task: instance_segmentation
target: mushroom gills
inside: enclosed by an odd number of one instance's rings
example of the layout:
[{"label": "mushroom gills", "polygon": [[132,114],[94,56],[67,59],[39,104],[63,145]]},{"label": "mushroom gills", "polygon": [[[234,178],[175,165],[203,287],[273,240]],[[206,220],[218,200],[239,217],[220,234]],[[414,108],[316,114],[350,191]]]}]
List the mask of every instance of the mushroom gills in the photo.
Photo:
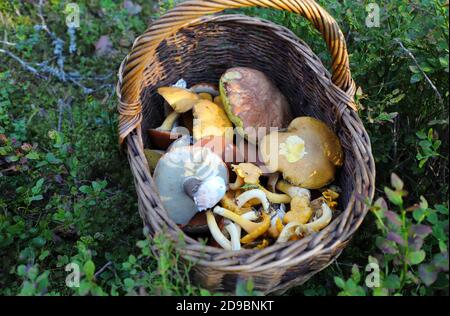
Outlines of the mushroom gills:
[{"label": "mushroom gills", "polygon": [[[225,194],[225,189],[228,182],[228,170],[224,162],[208,148],[188,146],[177,147],[166,153],[159,161],[154,172],[153,178],[162,203],[170,218],[176,223],[182,225],[186,225],[196,213],[209,207],[214,203],[212,198],[217,199],[216,203],[222,199],[221,193]],[[199,180],[212,185],[199,185],[196,192],[186,193],[184,185],[186,179],[192,177]],[[196,186],[191,186],[192,191]],[[215,178],[219,176],[222,180]]]}]

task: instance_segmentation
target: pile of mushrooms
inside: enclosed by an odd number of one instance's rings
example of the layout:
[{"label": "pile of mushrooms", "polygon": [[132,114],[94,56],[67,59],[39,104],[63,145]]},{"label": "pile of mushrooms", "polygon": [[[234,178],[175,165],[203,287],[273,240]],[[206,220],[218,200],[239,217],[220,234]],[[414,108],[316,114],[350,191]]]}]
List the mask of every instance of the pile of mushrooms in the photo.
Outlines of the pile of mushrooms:
[{"label": "pile of mushrooms", "polygon": [[[261,72],[254,69],[239,67],[226,70],[220,81],[220,88],[210,83],[199,83],[190,87],[177,85],[159,88],[157,92],[162,97],[169,112],[159,127],[148,130],[149,147],[144,150],[155,185],[168,216],[188,234],[198,238],[209,238],[209,245],[236,252],[243,248],[261,249],[272,244],[298,240],[323,229],[330,223],[338,210],[339,188],[331,184],[344,160],[342,148],[338,137],[323,121],[310,117],[298,117],[293,119],[286,99],[271,80]],[[250,131],[251,125],[265,129],[261,131]],[[243,141],[238,144],[239,137]]]}]

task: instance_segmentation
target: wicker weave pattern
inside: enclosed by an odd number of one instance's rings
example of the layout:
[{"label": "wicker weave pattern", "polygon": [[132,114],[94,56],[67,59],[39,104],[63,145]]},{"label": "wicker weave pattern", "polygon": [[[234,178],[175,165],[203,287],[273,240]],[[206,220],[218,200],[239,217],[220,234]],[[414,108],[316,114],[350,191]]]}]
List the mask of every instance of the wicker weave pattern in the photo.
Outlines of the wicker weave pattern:
[{"label": "wicker weave pattern", "polygon": [[[135,128],[142,120],[142,107],[140,99],[140,94],[142,90],[142,81],[145,69],[149,66],[151,57],[162,40],[169,37],[183,27],[196,22],[196,19],[205,15],[217,13],[225,9],[256,6],[281,10],[297,13],[307,18],[324,37],[332,58],[332,64],[333,82],[344,91],[353,96],[355,85],[351,77],[347,51],[344,37],[337,23],[326,11],[313,1],[309,0],[210,0],[206,1],[193,0],[182,3],[156,21],[146,32],[137,38],[130,53],[124,61],[119,72],[121,77],[118,89],[120,98],[119,111],[120,115],[119,128],[119,137],[121,143],[131,130]],[[356,106],[352,101],[347,104],[356,111]]]},{"label": "wicker weave pattern", "polygon": [[[281,292],[292,286],[301,284],[326,267],[339,255],[362,222],[367,211],[367,206],[357,196],[373,197],[374,191],[375,168],[368,136],[356,112],[350,109],[353,99],[354,87],[343,90],[333,83],[332,78],[315,54],[289,30],[269,22],[240,15],[205,16],[190,22],[162,40],[145,61],[144,66],[129,57],[135,52],[136,44],[131,54],[125,59],[120,71],[124,76],[119,82],[122,92],[132,86],[136,77],[127,74],[135,68],[143,67],[138,97],[141,101],[135,103],[139,105],[138,124],[143,117],[142,125],[138,128],[132,127],[126,138],[130,166],[134,177],[139,205],[139,212],[151,235],[164,233],[177,241],[182,231],[168,218],[157,193],[143,153],[144,145],[148,143],[145,129],[158,126],[163,120],[162,100],[155,92],[158,87],[171,84],[180,78],[184,78],[190,84],[198,82],[217,82],[223,71],[232,66],[245,66],[260,69],[272,78],[287,98],[292,107],[294,114],[314,116],[324,121],[339,134],[345,153],[345,162],[336,180],[344,192],[339,202],[343,211],[323,231],[297,241],[274,245],[262,250],[243,249],[237,252],[202,245],[196,240],[184,235],[185,244],[179,250],[183,257],[196,263],[192,273],[192,280],[213,291],[233,291],[238,279],[252,276],[256,289],[268,293]],[[354,86],[353,81],[349,78],[350,86]],[[278,4],[287,2],[273,1]],[[133,60],[133,66],[128,65]]]}]

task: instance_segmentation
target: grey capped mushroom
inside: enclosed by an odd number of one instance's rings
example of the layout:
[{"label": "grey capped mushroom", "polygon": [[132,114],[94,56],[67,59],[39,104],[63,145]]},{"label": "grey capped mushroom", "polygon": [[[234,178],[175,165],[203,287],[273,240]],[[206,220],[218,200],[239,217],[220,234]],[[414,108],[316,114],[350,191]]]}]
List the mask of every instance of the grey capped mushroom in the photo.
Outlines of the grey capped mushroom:
[{"label": "grey capped mushroom", "polygon": [[154,176],[154,181],[163,205],[169,216],[176,223],[182,225],[186,225],[197,213],[213,207],[220,201],[225,194],[228,181],[228,170],[224,162],[208,148],[188,146],[182,146],[174,148],[161,157],[155,169]]}]

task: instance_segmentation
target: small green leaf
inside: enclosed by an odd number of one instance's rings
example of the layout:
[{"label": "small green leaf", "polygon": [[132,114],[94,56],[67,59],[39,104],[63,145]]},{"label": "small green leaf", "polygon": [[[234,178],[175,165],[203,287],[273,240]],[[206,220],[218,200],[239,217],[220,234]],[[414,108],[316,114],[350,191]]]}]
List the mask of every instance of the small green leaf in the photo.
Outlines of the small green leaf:
[{"label": "small green leaf", "polygon": [[52,153],[47,153],[46,158],[47,161],[51,164],[61,164],[62,162],[63,161],[59,159]]},{"label": "small green leaf", "polygon": [[426,286],[429,286],[435,282],[437,278],[438,274],[438,272],[434,266],[435,265],[429,264],[421,264],[418,270],[420,279],[423,281]]},{"label": "small green leaf", "polygon": [[33,201],[39,201],[43,199],[43,195],[39,194],[40,195],[35,195],[30,198],[30,202]]},{"label": "small green leaf", "polygon": [[355,263],[352,267],[352,279],[356,282],[354,283],[359,283],[361,278],[361,275],[358,267]]},{"label": "small green leaf", "polygon": [[42,261],[46,258],[47,258],[50,253],[48,250],[43,250],[45,251],[42,251],[39,257],[39,260]]},{"label": "small green leaf", "polygon": [[401,283],[400,279],[397,275],[393,274],[389,274],[383,281],[384,288],[385,287],[389,289],[398,289],[401,287]]},{"label": "small green leaf", "polygon": [[425,139],[427,138],[427,134],[422,130],[417,132],[416,131],[416,136],[420,139]]},{"label": "small green leaf", "polygon": [[9,162],[15,162],[19,160],[19,157],[15,155],[10,155],[12,156],[8,156],[7,159]]},{"label": "small green leaf", "polygon": [[204,289],[200,289],[200,296],[211,296],[211,294],[208,290]]},{"label": "small green leaf", "polygon": [[42,237],[38,236],[40,237],[36,237],[32,239],[32,242],[31,240],[33,246],[37,247],[41,247],[45,245],[46,243],[46,239]]},{"label": "small green leaf", "polygon": [[83,269],[84,273],[85,273],[87,278],[90,279],[92,279],[94,275],[95,269],[95,264],[90,260],[89,260],[84,264]]},{"label": "small green leaf", "polygon": [[386,186],[384,190],[386,195],[389,200],[389,201],[398,206],[402,205],[403,203],[402,197],[400,192],[394,191],[391,189],[387,187]]},{"label": "small green leaf", "polygon": [[128,288],[130,289],[134,287],[135,283],[134,280],[131,279],[131,278],[128,278],[124,279],[124,285]]},{"label": "small green leaf", "polygon": [[91,193],[91,187],[86,185],[82,185],[79,189],[80,192],[87,194]]},{"label": "small green leaf", "polygon": [[107,184],[107,181],[104,180],[99,182],[95,181],[92,182],[92,186],[94,190],[94,192],[99,192],[105,188]]},{"label": "small green leaf", "polygon": [[429,206],[427,200],[422,196],[420,196],[420,208],[424,210],[428,209]]},{"label": "small green leaf", "polygon": [[28,159],[32,160],[36,160],[40,158],[39,154],[35,151],[32,151],[25,156]]},{"label": "small green leaf", "polygon": [[393,173],[391,173],[391,186],[397,190],[395,191],[399,191],[403,190],[404,184],[403,182],[397,174]]},{"label": "small green leaf", "polygon": [[334,277],[334,281],[336,285],[337,286],[342,289],[344,289],[346,284],[345,285],[345,281],[341,278],[336,276]]},{"label": "small green leaf", "polygon": [[410,83],[413,84],[419,82],[423,79],[423,77],[421,73],[416,73],[412,75],[410,79]]},{"label": "small green leaf", "polygon": [[419,264],[424,260],[426,255],[425,252],[426,251],[420,250],[418,251],[412,251],[408,253],[408,260],[410,264],[415,265]]},{"label": "small green leaf", "polygon": [[387,288],[379,287],[377,288],[373,288],[373,296],[388,296],[389,294],[389,290]]},{"label": "small green leaf", "polygon": [[414,74],[420,73],[420,71],[417,66],[413,65],[409,66],[410,71]]},{"label": "small green leaf", "polygon": [[17,273],[18,275],[23,277],[24,275],[25,277],[26,271],[26,266],[24,265],[19,265],[17,268]]},{"label": "small green leaf", "polygon": [[136,257],[134,255],[130,255],[128,261],[130,264],[135,264],[136,262]]}]

